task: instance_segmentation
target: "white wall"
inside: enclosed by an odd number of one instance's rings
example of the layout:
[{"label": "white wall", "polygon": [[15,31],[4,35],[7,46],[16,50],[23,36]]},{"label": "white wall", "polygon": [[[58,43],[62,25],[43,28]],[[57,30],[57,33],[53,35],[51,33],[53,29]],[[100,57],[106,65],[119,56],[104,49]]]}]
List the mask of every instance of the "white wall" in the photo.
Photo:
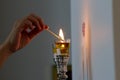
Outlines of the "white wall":
[{"label": "white wall", "polygon": [[72,36],[72,56],[73,74],[73,80],[83,80],[82,73],[82,60],[81,62],[82,55],[81,50],[82,40],[81,42],[82,35],[81,37],[82,31],[82,23],[85,22],[87,26],[90,30],[90,35],[89,33],[90,39],[89,37],[90,43],[88,44],[91,44],[90,47],[87,48],[92,50],[90,50],[91,62],[91,78],[88,80],[115,80],[115,73],[114,52],[114,48],[113,23],[112,4],[112,0],[71,0],[71,28]]},{"label": "white wall", "polygon": [[[16,20],[22,18],[27,15],[31,13],[34,13],[42,17],[45,23],[50,26],[51,30],[52,30],[57,33],[58,33],[59,28],[63,28],[65,35],[67,38],[70,37],[70,1],[68,0],[1,0],[0,3],[0,43],[2,43],[5,39],[11,30],[14,22]],[[17,52],[11,56],[9,58],[5,63],[3,67],[0,71],[0,80],[53,80],[52,77],[52,68],[53,64],[52,47],[52,42],[54,41],[54,37],[47,32],[45,31],[40,34],[28,45],[23,49]]]}]

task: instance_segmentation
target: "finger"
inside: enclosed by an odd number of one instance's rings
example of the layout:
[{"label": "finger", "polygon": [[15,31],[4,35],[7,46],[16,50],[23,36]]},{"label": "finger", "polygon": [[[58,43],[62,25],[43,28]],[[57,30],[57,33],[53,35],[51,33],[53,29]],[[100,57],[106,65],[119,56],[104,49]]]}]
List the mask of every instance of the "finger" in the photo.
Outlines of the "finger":
[{"label": "finger", "polygon": [[30,20],[26,20],[25,22],[25,26],[27,26],[31,29],[34,29],[34,26],[33,26],[31,21]]},{"label": "finger", "polygon": [[29,26],[25,28],[27,29],[25,29],[27,33],[28,32],[29,33],[30,32],[36,27],[34,26],[33,26],[31,21],[30,20],[26,20],[25,26]]},{"label": "finger", "polygon": [[31,15],[26,18],[32,22],[32,26],[33,25],[40,30],[43,29],[39,26],[41,26],[39,23],[39,22],[36,18]]},{"label": "finger", "polygon": [[17,27],[17,31],[22,32],[23,30],[30,29],[30,30],[34,29],[34,25],[33,27],[32,22],[26,19],[22,19],[22,20],[17,21],[15,25],[16,27],[17,25],[16,29]]},{"label": "finger", "polygon": [[40,22],[38,23],[42,26],[41,27],[45,26],[45,25],[41,17],[40,17],[36,15],[32,14],[30,15],[34,17]]},{"label": "finger", "polygon": [[44,23],[43,21],[39,16],[32,14],[32,16],[36,18],[39,22],[41,29],[41,31],[45,29],[47,29],[47,27]]},{"label": "finger", "polygon": [[29,38],[31,39],[37,35],[37,34],[41,32],[41,30],[39,30],[36,28],[35,28],[30,32],[28,34]]}]

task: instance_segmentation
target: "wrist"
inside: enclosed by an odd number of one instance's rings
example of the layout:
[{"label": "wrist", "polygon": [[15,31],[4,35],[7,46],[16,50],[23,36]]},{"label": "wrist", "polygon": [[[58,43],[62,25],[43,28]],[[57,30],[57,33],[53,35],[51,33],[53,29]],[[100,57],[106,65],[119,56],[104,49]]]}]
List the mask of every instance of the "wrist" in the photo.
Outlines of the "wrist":
[{"label": "wrist", "polygon": [[12,53],[9,49],[7,45],[4,44],[0,45],[0,69],[1,67],[6,60]]},{"label": "wrist", "polygon": [[8,44],[4,43],[0,46],[0,54],[3,55],[9,56],[10,55],[13,53],[10,49],[10,46]]}]

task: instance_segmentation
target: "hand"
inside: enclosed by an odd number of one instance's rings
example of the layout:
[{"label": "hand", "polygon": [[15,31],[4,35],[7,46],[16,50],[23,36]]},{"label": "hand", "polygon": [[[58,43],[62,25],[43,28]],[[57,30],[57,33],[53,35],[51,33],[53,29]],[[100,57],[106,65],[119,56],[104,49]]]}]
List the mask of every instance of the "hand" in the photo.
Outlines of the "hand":
[{"label": "hand", "polygon": [[4,43],[3,46],[5,46],[5,47],[8,51],[12,53],[15,52],[20,49],[26,46],[36,35],[45,29],[49,28],[43,23],[43,22],[41,18],[33,14],[30,15],[16,22],[10,34],[7,39]]}]

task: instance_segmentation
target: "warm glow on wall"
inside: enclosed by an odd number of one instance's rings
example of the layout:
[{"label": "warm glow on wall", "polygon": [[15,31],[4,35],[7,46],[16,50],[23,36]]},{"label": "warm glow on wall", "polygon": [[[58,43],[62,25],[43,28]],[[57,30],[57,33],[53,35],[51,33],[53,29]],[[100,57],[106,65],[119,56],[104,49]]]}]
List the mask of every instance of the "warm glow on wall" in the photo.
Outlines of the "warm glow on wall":
[{"label": "warm glow on wall", "polygon": [[88,5],[89,6],[87,3],[88,3],[87,0],[84,0],[84,6],[82,7],[84,7],[83,11],[82,15],[83,13],[83,18],[82,16],[83,21],[81,25],[82,25],[82,32],[81,30],[82,34],[82,59],[83,57],[82,61],[83,73],[83,80],[92,80],[91,65],[91,50],[90,52],[91,49],[90,44],[91,40],[90,31],[90,20],[89,22],[90,15],[89,17],[90,13]]}]

